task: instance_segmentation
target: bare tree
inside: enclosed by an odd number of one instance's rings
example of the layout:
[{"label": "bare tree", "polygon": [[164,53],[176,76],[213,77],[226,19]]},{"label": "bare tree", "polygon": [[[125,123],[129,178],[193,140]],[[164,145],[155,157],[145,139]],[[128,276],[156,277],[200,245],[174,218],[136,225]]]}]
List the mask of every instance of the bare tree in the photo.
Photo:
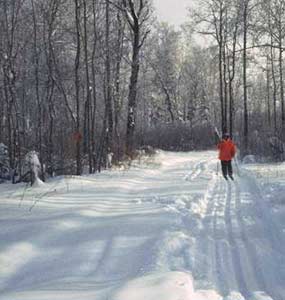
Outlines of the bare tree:
[{"label": "bare tree", "polygon": [[110,38],[110,4],[108,0],[106,0],[106,12],[105,27],[106,31],[105,36],[105,50],[106,54],[105,63],[105,73],[106,71],[105,78],[105,108],[106,112],[105,112],[107,119],[107,140],[106,147],[110,149],[109,151],[111,151],[113,142],[113,115],[112,94],[112,86],[111,77],[110,44],[109,42]]},{"label": "bare tree", "polygon": [[242,15],[243,37],[243,89],[244,111],[244,154],[247,154],[248,150],[248,96],[247,75],[247,50],[248,28],[248,23],[249,5],[249,1],[251,0],[242,0],[242,11],[243,9]]},{"label": "bare tree", "polygon": [[75,68],[75,81],[76,103],[76,130],[77,134],[76,141],[76,175],[80,175],[82,171],[81,160],[81,144],[80,123],[80,80],[79,73],[80,65],[81,43],[80,29],[81,11],[81,5],[80,0],[74,0],[75,8],[75,16],[76,38],[76,47]]},{"label": "bare tree", "polygon": [[126,152],[128,155],[132,155],[134,148],[134,137],[136,120],[135,119],[137,103],[137,86],[140,64],[140,50],[143,45],[146,38],[150,31],[147,27],[146,23],[150,16],[150,4],[148,0],[141,0],[137,1],[129,0],[121,0],[121,8],[128,23],[132,38],[132,50],[131,69],[131,73],[129,85],[128,106],[127,121],[126,144]]}]

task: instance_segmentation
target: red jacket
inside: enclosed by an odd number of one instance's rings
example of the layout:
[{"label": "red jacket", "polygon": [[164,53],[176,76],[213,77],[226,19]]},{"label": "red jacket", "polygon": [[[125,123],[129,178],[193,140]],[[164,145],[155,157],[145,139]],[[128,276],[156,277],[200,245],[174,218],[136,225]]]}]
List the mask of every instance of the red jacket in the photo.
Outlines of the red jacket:
[{"label": "red jacket", "polygon": [[236,150],[235,144],[233,143],[231,139],[226,140],[224,139],[218,144],[219,154],[219,159],[222,161],[230,161],[235,156]]}]

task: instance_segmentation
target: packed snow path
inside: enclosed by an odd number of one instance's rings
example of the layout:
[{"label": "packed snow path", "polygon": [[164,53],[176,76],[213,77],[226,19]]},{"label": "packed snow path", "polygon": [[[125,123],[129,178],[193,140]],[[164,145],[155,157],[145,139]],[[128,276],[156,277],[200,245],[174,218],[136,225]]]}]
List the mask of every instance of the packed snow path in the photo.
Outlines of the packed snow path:
[{"label": "packed snow path", "polygon": [[235,176],[235,182],[226,182],[217,172],[216,152],[197,152],[181,154],[160,152],[151,163],[137,165],[126,171],[110,171],[94,176],[57,179],[39,187],[26,189],[9,185],[0,185],[0,300],[178,300],[285,300],[285,239],[284,220],[275,217],[272,209],[265,200],[263,194],[253,176],[245,170],[240,170],[242,176]]}]

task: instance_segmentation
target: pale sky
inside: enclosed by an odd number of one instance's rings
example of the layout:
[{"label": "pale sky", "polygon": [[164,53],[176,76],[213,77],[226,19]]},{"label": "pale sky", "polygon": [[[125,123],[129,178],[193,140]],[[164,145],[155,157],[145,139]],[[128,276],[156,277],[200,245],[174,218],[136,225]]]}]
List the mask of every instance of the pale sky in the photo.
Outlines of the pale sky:
[{"label": "pale sky", "polygon": [[193,3],[193,0],[153,0],[154,6],[156,9],[157,15],[159,20],[161,21],[165,21],[178,27],[180,25],[184,22],[186,21],[186,17],[188,13],[187,8],[188,7]]}]

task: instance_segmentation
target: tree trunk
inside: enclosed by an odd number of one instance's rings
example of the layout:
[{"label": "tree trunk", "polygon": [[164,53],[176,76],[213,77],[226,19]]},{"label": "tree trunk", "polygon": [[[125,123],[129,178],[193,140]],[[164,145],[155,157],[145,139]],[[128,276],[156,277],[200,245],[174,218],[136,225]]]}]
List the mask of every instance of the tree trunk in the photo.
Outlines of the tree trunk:
[{"label": "tree trunk", "polygon": [[[227,30],[226,26],[228,26],[227,25],[223,26],[223,33],[222,31],[223,37],[222,53],[223,67],[223,73],[224,93],[224,132],[228,132],[228,87],[227,72],[227,68],[230,66],[227,66],[226,55],[226,50],[227,34]],[[227,24],[227,9],[224,17],[223,18],[223,22],[221,23]]]},{"label": "tree trunk", "polygon": [[111,72],[110,51],[109,39],[110,33],[110,5],[109,0],[106,0],[106,18],[105,23],[106,27],[105,42],[105,49],[106,53],[105,64],[105,107],[107,119],[107,139],[106,146],[107,150],[106,155],[108,152],[112,152],[113,148],[113,114],[111,88],[112,90],[111,84],[112,86],[111,79]]},{"label": "tree trunk", "polygon": [[267,113],[268,127],[271,128],[271,112],[270,89],[270,75],[269,62],[269,58],[267,54],[266,74],[266,84],[267,102]]},{"label": "tree trunk", "polygon": [[248,19],[248,0],[243,0],[243,6],[244,4],[243,11],[243,77],[244,107],[244,154],[245,156],[248,152],[248,106],[247,85],[247,38],[248,22],[247,17]]},{"label": "tree trunk", "polygon": [[285,120],[284,101],[284,91],[283,72],[283,57],[282,40],[282,36],[280,33],[279,40],[279,69],[280,87],[280,95],[281,107],[281,111],[282,133],[285,129]]},{"label": "tree trunk", "polygon": [[79,0],[74,0],[75,2],[75,12],[76,34],[76,48],[75,69],[75,77],[76,107],[76,130],[77,134],[76,145],[76,173],[77,175],[81,175],[82,170],[81,161],[81,148],[80,127],[80,80],[79,76],[80,62],[81,45],[80,32],[80,5]]},{"label": "tree trunk", "polygon": [[34,56],[35,60],[34,62],[35,86],[36,98],[38,113],[37,135],[37,150],[39,153],[39,157],[41,165],[41,177],[43,181],[45,181],[44,172],[43,154],[42,135],[42,106],[39,87],[39,64],[38,43],[38,35],[37,24],[36,11],[34,3],[34,0],[31,0],[32,7],[33,21],[33,36]]},{"label": "tree trunk", "polygon": [[222,10],[221,8],[220,14],[219,41],[218,40],[219,46],[219,95],[220,99],[221,115],[221,128],[222,132],[225,132],[225,124],[224,105],[224,96],[223,77],[223,37],[222,18]]},{"label": "tree trunk", "polygon": [[122,52],[123,48],[124,29],[120,14],[118,11],[117,17],[118,29],[117,34],[117,38],[116,53],[117,51],[116,60],[115,81],[115,86],[114,107],[114,128],[116,140],[116,148],[114,153],[115,155],[115,160],[118,160],[120,156],[120,142],[119,121],[119,116],[121,108],[120,94],[121,92],[120,81],[121,65],[123,54]]},{"label": "tree trunk", "polygon": [[230,68],[230,57],[228,60],[228,69],[229,75],[228,73],[229,81],[229,114],[230,132],[230,136],[233,137],[234,127],[234,104],[233,85],[236,73],[236,49],[238,33],[238,25],[239,27],[238,18],[239,14],[237,14],[236,19],[233,36],[232,54],[232,58],[231,71]]},{"label": "tree trunk", "polygon": [[131,32],[132,36],[132,50],[131,73],[129,85],[128,104],[127,120],[126,141],[126,151],[127,155],[132,156],[134,148],[134,139],[136,120],[135,121],[136,116],[137,96],[137,85],[140,66],[139,55],[140,50],[148,34],[149,30],[143,31],[144,24],[148,18],[150,11],[148,6],[149,2],[147,1],[140,1],[138,7],[137,12],[133,1],[122,0],[123,10],[127,21],[130,27]]},{"label": "tree trunk", "polygon": [[85,62],[86,90],[86,107],[87,111],[85,115],[87,119],[86,122],[87,133],[86,131],[87,138],[87,148],[89,167],[89,172],[91,175],[92,171],[92,159],[91,138],[91,90],[89,73],[88,56],[88,44],[87,23],[87,9],[86,0],[83,1],[84,15],[84,58]]},{"label": "tree trunk", "polygon": [[131,156],[133,152],[134,148],[134,141],[135,125],[136,103],[137,89],[137,85],[139,70],[139,42],[140,36],[138,23],[134,30],[133,44],[132,51],[133,51],[132,60],[131,74],[129,87],[128,104],[127,129],[126,138],[126,153]]},{"label": "tree trunk", "polygon": [[95,60],[97,45],[97,18],[96,14],[97,6],[97,2],[96,0],[92,0],[92,4],[93,24],[93,37],[92,56],[91,60],[92,76],[92,101],[91,122],[91,138],[90,143],[91,141],[92,162],[92,168],[93,168],[92,172],[96,172],[96,157],[95,152],[96,154],[95,139],[95,131],[96,121],[97,99],[97,94],[96,77],[96,73]]},{"label": "tree trunk", "polygon": [[271,53],[270,51],[271,59],[271,67],[273,86],[273,110],[274,128],[275,133],[277,130],[277,85],[275,71],[274,64],[274,60],[275,58],[273,45],[272,36],[271,38]]}]

